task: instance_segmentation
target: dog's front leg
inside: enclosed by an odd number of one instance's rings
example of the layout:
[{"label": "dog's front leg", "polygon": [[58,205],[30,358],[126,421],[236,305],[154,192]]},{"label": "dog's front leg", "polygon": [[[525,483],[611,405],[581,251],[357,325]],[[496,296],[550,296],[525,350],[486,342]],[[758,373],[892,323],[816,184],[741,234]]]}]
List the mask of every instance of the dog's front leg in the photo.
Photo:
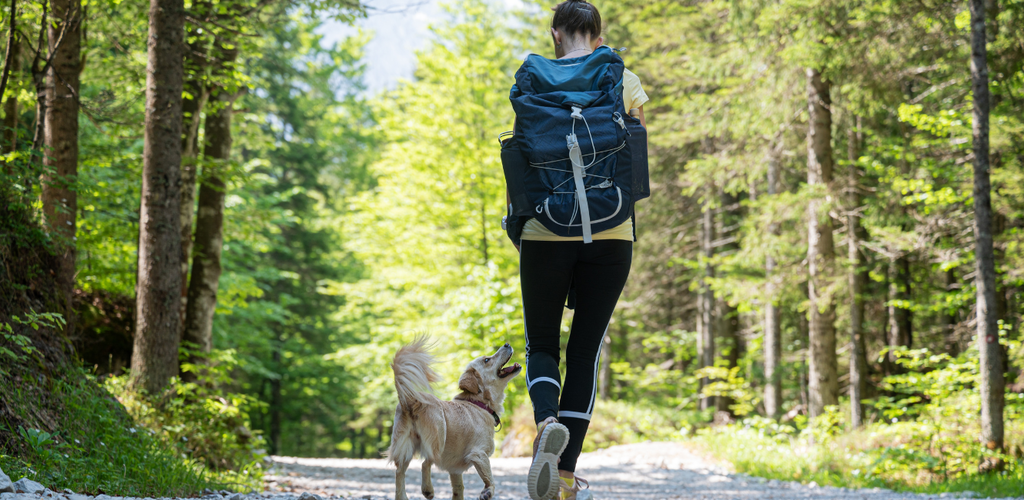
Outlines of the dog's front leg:
[{"label": "dog's front leg", "polygon": [[408,497],[406,493],[405,482],[405,475],[410,463],[409,460],[396,460],[396,473],[395,477],[396,483],[396,489],[395,500],[408,500]]},{"label": "dog's front leg", "polygon": [[431,478],[431,469],[432,463],[430,460],[424,459],[422,466],[422,474],[421,491],[424,497],[429,500],[434,498],[434,491]]},{"label": "dog's front leg", "polygon": [[462,473],[456,472],[450,472],[450,480],[452,488],[453,493],[452,500],[464,500],[464,487]]},{"label": "dog's front leg", "polygon": [[479,496],[479,500],[490,500],[495,497],[495,488],[488,457],[481,453],[474,453],[467,457],[469,462],[473,464],[478,474],[484,483],[484,488]]}]

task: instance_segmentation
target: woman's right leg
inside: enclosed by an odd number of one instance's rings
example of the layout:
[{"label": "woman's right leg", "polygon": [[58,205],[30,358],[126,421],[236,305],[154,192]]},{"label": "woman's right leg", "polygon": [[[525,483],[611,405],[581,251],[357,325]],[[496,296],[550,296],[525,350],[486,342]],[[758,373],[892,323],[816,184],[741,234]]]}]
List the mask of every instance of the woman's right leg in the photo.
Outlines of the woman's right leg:
[{"label": "woman's right leg", "polygon": [[559,372],[559,343],[562,312],[572,277],[577,245],[573,242],[555,242],[523,241],[521,247],[520,269],[523,300],[525,329],[527,338],[526,353],[526,378],[538,428],[538,434],[534,444],[534,458],[527,476],[527,490],[532,500],[548,500],[558,495],[561,482],[558,475],[559,458],[569,440],[569,431],[556,421],[561,387]]},{"label": "woman's right leg", "polygon": [[539,423],[549,417],[557,417],[559,409],[559,397],[561,389],[561,381],[559,368],[560,352],[559,343],[563,310],[573,274],[579,242],[552,242],[523,240],[521,245],[520,268],[526,338],[526,380],[535,415],[535,422]]}]

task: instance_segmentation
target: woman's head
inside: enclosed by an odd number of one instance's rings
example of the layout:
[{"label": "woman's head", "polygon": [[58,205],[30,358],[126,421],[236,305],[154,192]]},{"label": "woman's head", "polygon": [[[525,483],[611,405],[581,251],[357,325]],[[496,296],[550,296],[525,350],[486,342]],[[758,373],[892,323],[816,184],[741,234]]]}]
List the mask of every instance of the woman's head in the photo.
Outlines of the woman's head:
[{"label": "woman's head", "polygon": [[582,49],[593,50],[604,42],[600,35],[602,26],[600,14],[596,7],[584,0],[567,0],[554,7],[554,15],[552,19],[551,30],[557,56],[561,57],[573,51]]}]

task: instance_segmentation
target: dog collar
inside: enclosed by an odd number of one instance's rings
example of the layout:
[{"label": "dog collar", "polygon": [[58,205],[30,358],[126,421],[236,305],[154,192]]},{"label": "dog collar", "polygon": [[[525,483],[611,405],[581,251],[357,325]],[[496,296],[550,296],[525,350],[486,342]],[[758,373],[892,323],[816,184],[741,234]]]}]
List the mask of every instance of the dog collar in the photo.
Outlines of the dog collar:
[{"label": "dog collar", "polygon": [[494,426],[497,427],[501,424],[500,418],[498,414],[484,403],[468,399],[464,401],[466,401],[471,403],[479,407],[488,411],[492,416],[495,422]]}]

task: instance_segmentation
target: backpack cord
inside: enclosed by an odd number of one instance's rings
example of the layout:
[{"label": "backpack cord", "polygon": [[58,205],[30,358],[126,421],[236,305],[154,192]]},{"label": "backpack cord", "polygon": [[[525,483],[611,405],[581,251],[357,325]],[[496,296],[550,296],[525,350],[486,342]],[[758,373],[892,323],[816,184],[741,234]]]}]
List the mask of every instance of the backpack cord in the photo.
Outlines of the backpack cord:
[{"label": "backpack cord", "polygon": [[[571,114],[572,122],[572,133],[566,137],[573,172],[579,209],[582,221],[583,240],[585,244],[593,242],[590,218],[590,214],[585,185],[583,179],[585,175],[585,170],[595,164],[597,156],[596,144],[593,139],[589,126],[579,107],[573,106]],[[575,131],[575,124],[577,119],[582,119],[588,131],[592,145],[594,158],[590,164],[584,166],[579,144]]]}]

